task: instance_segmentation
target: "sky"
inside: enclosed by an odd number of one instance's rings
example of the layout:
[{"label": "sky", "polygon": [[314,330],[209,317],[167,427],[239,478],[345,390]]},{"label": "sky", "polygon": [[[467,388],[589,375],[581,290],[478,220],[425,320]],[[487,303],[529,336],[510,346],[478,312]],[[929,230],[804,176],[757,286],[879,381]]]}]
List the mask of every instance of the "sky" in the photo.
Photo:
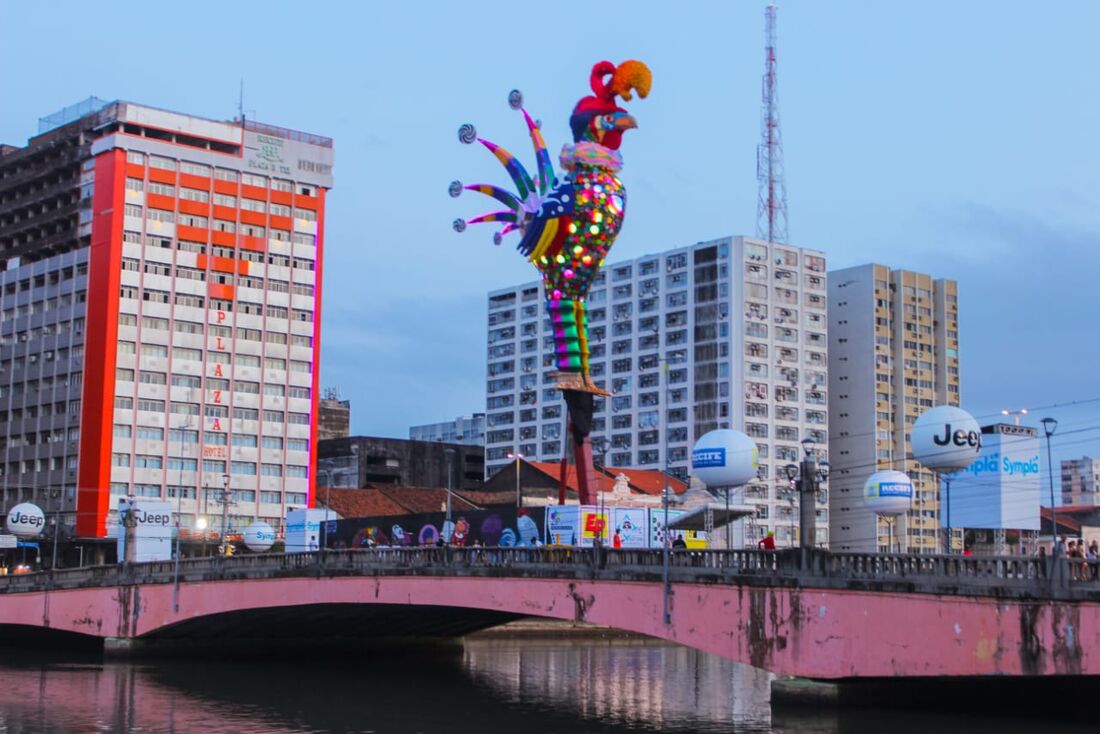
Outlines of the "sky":
[{"label": "sky", "polygon": [[[191,2],[184,4],[54,1],[47,13],[39,3],[0,1],[0,142],[22,144],[37,131],[37,118],[88,96],[127,100],[219,119],[236,115],[243,80],[243,108],[253,119],[335,138],[335,186],[327,200],[321,380],[351,401],[354,433],[405,437],[409,426],[484,410],[486,293],[537,276],[509,242],[494,248],[489,228],[452,232],[451,220],[484,212],[473,194],[455,201],[446,194],[449,181],[506,183],[503,172],[486,151],[458,143],[456,129],[465,122],[529,162],[531,154],[522,119],[506,105],[509,89],[520,88],[553,153],[569,138],[567,120],[597,60],[643,59],[654,72],[650,98],[628,103],[639,124],[621,145],[631,208],[608,263],[727,235],[755,233],[764,1],[539,4],[515,2]],[[831,269],[875,261],[959,281],[962,405],[982,419],[1023,406],[1060,420],[1055,456],[1100,455],[1100,314],[1095,287],[1100,268],[1100,79],[1099,4],[1069,0],[1054,5],[1010,0],[898,2],[786,0],[778,4],[779,87],[791,244],[825,250]]]}]

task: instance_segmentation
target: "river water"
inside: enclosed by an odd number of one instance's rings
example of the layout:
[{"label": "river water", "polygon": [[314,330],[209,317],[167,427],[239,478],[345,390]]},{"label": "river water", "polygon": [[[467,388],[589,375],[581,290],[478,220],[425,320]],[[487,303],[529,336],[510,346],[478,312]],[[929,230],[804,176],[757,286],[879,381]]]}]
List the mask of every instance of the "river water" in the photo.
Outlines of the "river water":
[{"label": "river water", "polygon": [[222,660],[122,663],[55,659],[48,662],[28,653],[5,656],[0,668],[0,734],[43,732],[227,733],[288,734],[351,732],[386,734],[478,734],[501,732],[524,734],[612,734],[624,732],[757,732],[761,733],[1020,734],[1041,731],[1045,734],[1073,734],[1096,731],[1095,727],[1002,718],[868,710],[801,709],[773,712],[770,707],[768,674],[685,648],[638,640],[545,639],[474,639],[462,647],[366,652],[331,662],[295,652],[292,660],[245,662]]}]

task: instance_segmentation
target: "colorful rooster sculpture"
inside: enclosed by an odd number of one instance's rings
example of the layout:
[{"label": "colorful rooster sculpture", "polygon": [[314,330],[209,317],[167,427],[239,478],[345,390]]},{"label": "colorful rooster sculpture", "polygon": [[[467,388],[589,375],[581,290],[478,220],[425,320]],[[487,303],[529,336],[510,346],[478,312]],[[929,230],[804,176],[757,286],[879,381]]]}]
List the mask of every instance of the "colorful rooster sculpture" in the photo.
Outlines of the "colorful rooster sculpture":
[{"label": "colorful rooster sculpture", "polygon": [[590,82],[593,94],[578,101],[569,120],[574,142],[563,147],[559,160],[566,176],[560,182],[554,170],[538,125],[523,108],[521,94],[516,90],[509,94],[509,106],[522,112],[534,147],[538,174],[532,176],[510,152],[477,136],[474,126],[467,124],[459,128],[459,140],[464,143],[480,142],[503,164],[517,189],[513,192],[488,184],[464,185],[457,180],[450,185],[450,195],[457,198],[465,189],[488,195],[507,207],[469,220],[455,219],[454,229],[462,233],[472,223],[497,222],[504,224],[493,240],[499,245],[505,235],[517,230],[522,237],[516,249],[533,263],[541,274],[554,333],[558,385],[568,405],[582,504],[592,503],[595,494],[589,437],[595,395],[610,395],[590,380],[585,301],[589,288],[621,229],[626,203],[625,188],[616,175],[623,163],[618,151],[624,131],[637,127],[634,118],[616,104],[616,96],[628,102],[635,91],[644,99],[651,87],[651,72],[642,61],[626,61],[618,66],[603,60],[593,67]]}]

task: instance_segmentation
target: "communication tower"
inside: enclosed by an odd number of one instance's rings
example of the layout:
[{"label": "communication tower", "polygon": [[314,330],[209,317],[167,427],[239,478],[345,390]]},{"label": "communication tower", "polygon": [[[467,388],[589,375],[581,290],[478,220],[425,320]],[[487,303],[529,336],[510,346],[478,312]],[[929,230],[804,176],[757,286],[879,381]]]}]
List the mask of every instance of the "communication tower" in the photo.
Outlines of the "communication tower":
[{"label": "communication tower", "polygon": [[757,236],[772,242],[786,243],[788,239],[788,218],[777,88],[776,21],[776,4],[769,4],[765,11],[765,69],[762,82],[761,137],[757,153],[758,205],[757,216]]}]

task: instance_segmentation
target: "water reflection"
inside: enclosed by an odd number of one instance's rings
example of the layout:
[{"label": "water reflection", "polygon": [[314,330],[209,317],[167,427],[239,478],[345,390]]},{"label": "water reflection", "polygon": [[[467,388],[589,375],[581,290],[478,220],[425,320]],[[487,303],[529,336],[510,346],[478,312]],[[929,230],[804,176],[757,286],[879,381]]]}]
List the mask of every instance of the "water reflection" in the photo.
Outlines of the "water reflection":
[{"label": "water reflection", "polygon": [[575,711],[587,719],[608,722],[631,728],[658,731],[770,731],[769,674],[684,647],[637,641],[576,641],[549,639],[520,641],[471,641],[465,646],[464,665],[474,679],[489,685],[508,701],[524,704],[553,705],[562,709]]},{"label": "water reflection", "polygon": [[[464,646],[379,650],[335,659],[320,651],[290,652],[281,660],[245,663],[228,660],[151,662],[138,664],[56,661],[4,653],[0,667],[0,733],[71,732],[322,734],[341,732],[383,734],[466,734],[509,731],[524,734],[622,734],[626,732],[723,732],[785,734],[851,734],[886,731],[896,734],[1021,734],[1038,729],[1036,721],[877,711],[769,711],[768,676],[764,673],[688,649],[657,643],[548,639],[507,641],[478,639]],[[1077,734],[1094,728],[1044,723],[1045,734]]]}]

